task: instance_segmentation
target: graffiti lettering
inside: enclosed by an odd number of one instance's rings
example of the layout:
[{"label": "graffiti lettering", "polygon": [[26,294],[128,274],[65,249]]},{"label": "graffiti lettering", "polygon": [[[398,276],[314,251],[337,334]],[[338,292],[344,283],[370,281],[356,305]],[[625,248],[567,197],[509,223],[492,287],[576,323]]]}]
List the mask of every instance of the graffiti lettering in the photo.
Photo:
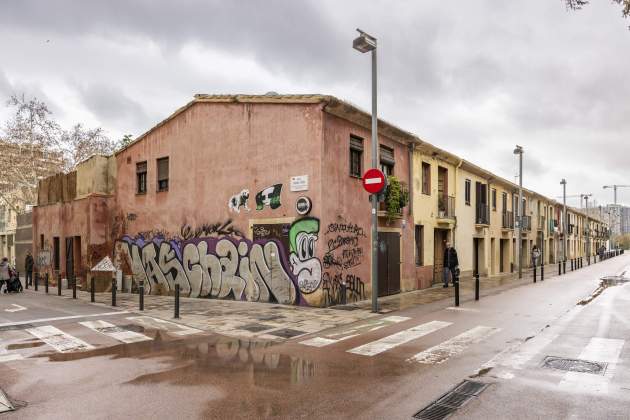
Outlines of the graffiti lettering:
[{"label": "graffiti lettering", "polygon": [[326,234],[335,233],[345,233],[356,236],[361,237],[366,237],[364,229],[360,227],[356,224],[348,223],[342,222],[344,223],[333,223],[329,224],[327,229]]},{"label": "graffiti lettering", "polygon": [[186,224],[182,225],[180,231],[181,239],[186,240],[197,238],[215,236],[226,236],[245,237],[245,235],[237,229],[231,226],[232,220],[230,219],[223,223],[205,224],[193,229],[190,225]]},{"label": "graffiti lettering", "polygon": [[135,275],[146,282],[147,293],[158,294],[162,289],[168,292],[173,291],[175,284],[179,284],[181,293],[185,296],[272,302],[287,304],[300,304],[295,281],[291,274],[291,268],[283,252],[274,240],[252,242],[246,239],[238,239],[230,237],[163,241],[156,240],[145,242],[142,238],[122,237],[122,248]]},{"label": "graffiti lettering", "polygon": [[362,263],[364,254],[360,243],[366,236],[363,228],[354,223],[329,223],[325,236],[330,237],[327,241],[327,252],[323,255],[322,264],[325,272],[322,278],[322,287],[324,291],[326,305],[331,305],[365,299],[365,286],[358,276],[348,271]]}]

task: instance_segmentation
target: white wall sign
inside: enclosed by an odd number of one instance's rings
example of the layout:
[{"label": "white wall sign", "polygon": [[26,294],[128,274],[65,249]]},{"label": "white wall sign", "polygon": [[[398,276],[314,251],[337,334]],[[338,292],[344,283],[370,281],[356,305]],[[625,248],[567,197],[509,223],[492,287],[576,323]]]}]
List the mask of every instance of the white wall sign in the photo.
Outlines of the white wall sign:
[{"label": "white wall sign", "polygon": [[117,271],[111,260],[107,255],[106,257],[101,260],[97,265],[93,267],[91,271],[102,272],[113,272]]},{"label": "white wall sign", "polygon": [[308,175],[301,175],[299,176],[292,176],[290,179],[290,191],[307,191],[308,189]]}]

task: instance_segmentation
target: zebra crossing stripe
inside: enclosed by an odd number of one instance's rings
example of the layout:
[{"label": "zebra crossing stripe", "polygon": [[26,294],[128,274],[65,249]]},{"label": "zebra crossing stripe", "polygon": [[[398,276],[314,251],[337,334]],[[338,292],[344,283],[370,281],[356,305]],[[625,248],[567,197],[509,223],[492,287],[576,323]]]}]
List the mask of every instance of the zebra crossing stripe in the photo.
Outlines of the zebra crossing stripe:
[{"label": "zebra crossing stripe", "polygon": [[9,362],[7,361],[22,360],[23,356],[17,353],[8,353],[6,354],[0,354],[0,363]]},{"label": "zebra crossing stripe", "polygon": [[65,352],[94,349],[94,347],[80,339],[66,333],[51,325],[49,325],[27,329],[26,331],[43,341],[59,352]]},{"label": "zebra crossing stripe", "polygon": [[125,343],[132,343],[151,340],[151,338],[143,334],[128,330],[126,330],[118,326],[102,320],[98,320],[94,321],[88,321],[80,322],[80,324],[92,330],[110,337],[118,341]]},{"label": "zebra crossing stripe", "polygon": [[451,357],[460,353],[470,345],[477,343],[499,331],[500,329],[491,327],[481,326],[477,326],[444,342],[419,353],[407,360],[409,362],[416,362],[424,364],[441,364]]},{"label": "zebra crossing stripe", "polygon": [[584,360],[609,363],[604,376],[586,373],[576,372],[567,372],[561,381],[558,386],[562,389],[573,392],[577,392],[601,394],[607,394],[609,390],[609,384],[616,371],[617,364],[626,340],[620,339],[612,339],[593,337],[582,351],[578,358]]},{"label": "zebra crossing stripe", "polygon": [[[358,336],[361,330],[374,331],[389,325],[409,320],[409,317],[397,316],[390,316],[377,320],[370,320],[352,328],[343,330],[339,332],[327,334],[325,337],[316,337],[299,342],[301,344],[314,347],[323,347]],[[339,338],[331,338],[333,337],[341,337]]]},{"label": "zebra crossing stripe", "polygon": [[441,321],[431,321],[385,337],[358,347],[348,350],[349,353],[367,356],[373,356],[381,353],[413,340],[414,340],[451,325],[453,323]]}]

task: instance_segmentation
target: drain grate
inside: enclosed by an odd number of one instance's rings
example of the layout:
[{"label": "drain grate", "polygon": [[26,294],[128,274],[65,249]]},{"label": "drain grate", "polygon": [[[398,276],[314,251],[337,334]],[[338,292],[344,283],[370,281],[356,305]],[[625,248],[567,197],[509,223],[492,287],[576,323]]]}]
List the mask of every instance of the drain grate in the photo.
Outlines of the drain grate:
[{"label": "drain grate", "polygon": [[600,375],[604,375],[607,367],[607,363],[601,362],[597,362],[579,359],[564,358],[553,356],[547,356],[543,362],[543,367],[567,371]]},{"label": "drain grate", "polygon": [[478,396],[490,384],[480,382],[472,381],[465,380],[459,385],[454,389],[454,392],[474,396]]},{"label": "drain grate", "polygon": [[489,384],[468,380],[464,380],[450,391],[443,395],[435,401],[431,403],[413,416],[413,418],[421,420],[442,420],[447,418],[473,398],[477,396],[486,389]]},{"label": "drain grate", "polygon": [[439,405],[434,403],[412,416],[416,419],[425,420],[440,420],[445,419],[457,410],[457,408]]}]

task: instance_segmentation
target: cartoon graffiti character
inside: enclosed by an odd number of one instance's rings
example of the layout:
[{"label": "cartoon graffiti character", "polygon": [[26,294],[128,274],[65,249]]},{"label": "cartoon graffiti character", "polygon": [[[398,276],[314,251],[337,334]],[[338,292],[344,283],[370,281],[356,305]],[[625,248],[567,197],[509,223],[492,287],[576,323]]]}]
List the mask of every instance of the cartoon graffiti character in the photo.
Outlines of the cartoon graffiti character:
[{"label": "cartoon graffiti character", "polygon": [[269,206],[272,210],[277,208],[281,206],[280,199],[282,184],[275,184],[275,185],[268,187],[257,193],[256,197],[257,210],[263,210],[264,206]]},{"label": "cartoon graffiti character", "polygon": [[304,218],[293,223],[289,231],[290,257],[293,273],[298,278],[298,286],[301,291],[306,294],[312,293],[318,289],[321,283],[322,277],[322,270],[321,263],[315,255],[315,243],[318,239],[319,227],[319,220],[314,218]]},{"label": "cartoon graffiti character", "polygon": [[228,204],[229,210],[240,214],[240,208],[242,207],[249,212],[250,210],[248,206],[248,201],[250,193],[248,189],[244,189],[238,194],[233,195],[230,199]]}]

